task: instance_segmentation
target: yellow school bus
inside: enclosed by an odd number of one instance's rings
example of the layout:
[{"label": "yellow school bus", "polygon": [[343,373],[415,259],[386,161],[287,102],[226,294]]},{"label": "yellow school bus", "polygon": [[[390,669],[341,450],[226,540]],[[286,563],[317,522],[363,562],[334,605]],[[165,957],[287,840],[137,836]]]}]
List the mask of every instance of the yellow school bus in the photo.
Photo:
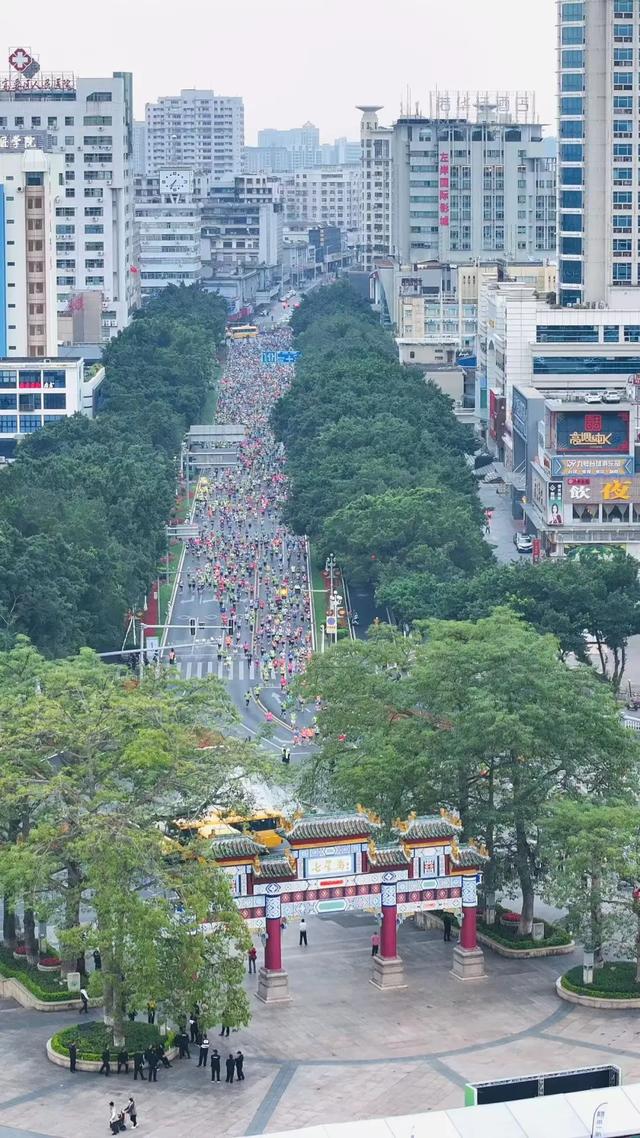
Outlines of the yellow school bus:
[{"label": "yellow school bus", "polygon": [[227,330],[227,337],[233,340],[241,340],[256,337],[259,331],[256,326],[248,325],[239,325],[230,327]]}]

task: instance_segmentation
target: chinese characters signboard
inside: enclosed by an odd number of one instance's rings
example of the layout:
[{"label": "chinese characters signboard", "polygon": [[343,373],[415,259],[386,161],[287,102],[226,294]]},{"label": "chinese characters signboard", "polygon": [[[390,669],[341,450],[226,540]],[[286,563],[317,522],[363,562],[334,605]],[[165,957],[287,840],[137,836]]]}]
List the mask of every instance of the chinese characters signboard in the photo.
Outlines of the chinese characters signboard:
[{"label": "chinese characters signboard", "polygon": [[338,876],[350,874],[354,872],[353,854],[346,854],[344,855],[337,855],[308,857],[306,864],[306,875],[313,878],[339,875]]},{"label": "chinese characters signboard", "polygon": [[553,481],[548,483],[548,512],[547,519],[550,525],[563,525],[562,511],[563,507],[563,483],[560,481]]},{"label": "chinese characters signboard", "polygon": [[439,218],[440,226],[449,226],[449,196],[450,174],[450,157],[449,152],[444,151],[440,153],[439,166]]},{"label": "chinese characters signboard", "polygon": [[634,472],[634,457],[574,457],[551,456],[551,472],[554,477],[565,476],[584,476],[588,477],[596,475],[615,476],[632,476]]},{"label": "chinese characters signboard", "polygon": [[629,411],[611,412],[560,411],[555,413],[551,428],[555,427],[555,448],[559,453],[566,454],[585,452],[592,453],[629,454]]},{"label": "chinese characters signboard", "polygon": [[49,144],[49,137],[45,132],[25,133],[23,132],[0,132],[0,151],[5,150],[17,150],[19,151],[36,148],[41,149],[47,149]]}]

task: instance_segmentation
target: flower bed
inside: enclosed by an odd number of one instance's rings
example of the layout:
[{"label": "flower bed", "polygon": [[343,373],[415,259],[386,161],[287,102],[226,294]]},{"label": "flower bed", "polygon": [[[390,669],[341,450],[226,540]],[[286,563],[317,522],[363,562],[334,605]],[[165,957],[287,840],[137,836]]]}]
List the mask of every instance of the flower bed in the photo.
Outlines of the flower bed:
[{"label": "flower bed", "polygon": [[60,977],[58,968],[54,971],[39,971],[37,966],[29,964],[25,957],[14,959],[13,952],[0,944],[0,977],[18,979],[30,992],[40,1000],[49,1002],[66,1001],[77,998],[77,993],[70,993]]},{"label": "flower bed", "polygon": [[636,962],[605,963],[601,968],[594,970],[594,983],[589,985],[583,983],[583,970],[581,965],[570,969],[561,978],[562,987],[566,990],[581,995],[599,999],[615,1000],[640,999],[640,983],[636,982]]},{"label": "flower bed", "polygon": [[41,956],[37,963],[37,970],[40,972],[59,972],[61,967],[61,959],[56,956]]},{"label": "flower bed", "polygon": [[[78,1059],[98,1061],[105,1047],[109,1047],[112,1051],[118,1051],[113,1047],[111,1029],[101,1022],[85,1022],[65,1029],[55,1034],[50,1041],[53,1051],[68,1059],[70,1042],[76,1042]],[[131,1056],[137,1050],[143,1051],[149,1046],[160,1041],[162,1037],[158,1026],[140,1022],[127,1021],[124,1026],[125,1046]],[[174,1033],[170,1033],[164,1040],[167,1047],[171,1044]]]},{"label": "flower bed", "polygon": [[502,946],[515,951],[527,951],[572,945],[572,936],[557,926],[544,922],[544,928],[545,934],[543,940],[535,940],[530,936],[522,938],[517,937],[519,918],[517,914],[517,921],[502,924],[503,916],[501,913],[500,920],[500,925],[488,925],[482,921],[478,921],[478,930],[484,936]]}]

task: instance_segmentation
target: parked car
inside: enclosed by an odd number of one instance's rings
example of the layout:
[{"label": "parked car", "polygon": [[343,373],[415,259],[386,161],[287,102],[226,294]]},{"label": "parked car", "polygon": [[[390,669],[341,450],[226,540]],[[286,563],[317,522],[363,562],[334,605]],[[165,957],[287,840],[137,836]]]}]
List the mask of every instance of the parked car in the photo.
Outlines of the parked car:
[{"label": "parked car", "polygon": [[602,402],[602,396],[600,393],[592,392],[587,392],[584,396],[584,402],[591,404],[598,403]]},{"label": "parked car", "polygon": [[513,540],[517,551],[520,553],[532,553],[533,543],[532,538],[530,535],[517,532],[513,536]]},{"label": "parked car", "polygon": [[620,396],[619,392],[610,390],[606,391],[602,394],[602,401],[606,403],[620,403]]}]

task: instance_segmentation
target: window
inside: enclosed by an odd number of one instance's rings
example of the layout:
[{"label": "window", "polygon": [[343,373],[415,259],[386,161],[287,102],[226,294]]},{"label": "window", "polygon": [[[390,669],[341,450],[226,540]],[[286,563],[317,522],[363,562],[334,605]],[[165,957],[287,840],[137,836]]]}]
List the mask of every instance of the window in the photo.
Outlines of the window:
[{"label": "window", "polygon": [[[626,375],[640,369],[640,357],[609,357],[597,356],[593,357],[559,356],[533,356],[533,368],[534,374],[581,374],[619,374]],[[626,268],[629,266],[614,266],[614,268]]]},{"label": "window", "polygon": [[632,243],[631,239],[621,238],[613,239],[613,251],[614,255],[630,255],[632,251]]},{"label": "window", "polygon": [[560,177],[561,185],[582,185],[583,177],[583,172],[581,168],[577,167],[561,167]]},{"label": "window", "polygon": [[583,26],[575,25],[576,26],[562,27],[561,38],[562,45],[582,45],[584,42],[584,30]]},{"label": "window", "polygon": [[613,203],[615,207],[622,208],[627,207],[632,208],[632,193],[629,191],[614,191],[613,196]]},{"label": "window", "polygon": [[633,0],[614,0],[614,17],[616,18],[629,16],[633,16]]},{"label": "window", "polygon": [[561,254],[572,255],[581,255],[583,251],[583,243],[582,238],[576,237],[562,237],[560,241],[560,250]]},{"label": "window", "polygon": [[36,128],[41,126],[41,116],[31,116],[31,125],[32,129]]},{"label": "window", "polygon": [[566,162],[583,162],[584,148],[581,144],[571,143],[560,144],[560,160]]},{"label": "window", "polygon": [[614,74],[614,90],[618,91],[621,90],[633,90],[633,72],[622,72],[622,71]]},{"label": "window", "polygon": [[14,392],[10,394],[0,394],[0,410],[11,410],[15,411],[17,408],[17,396]]},{"label": "window", "polygon": [[55,394],[44,393],[44,406],[45,410],[66,410],[66,397],[65,393]]},{"label": "window", "polygon": [[584,137],[584,125],[582,120],[565,119],[561,119],[560,124],[560,138],[565,139],[572,138],[579,139]]},{"label": "window", "polygon": [[631,160],[633,152],[632,144],[628,143],[614,143],[613,148],[613,154],[614,160],[628,159]]},{"label": "window", "polygon": [[23,433],[31,433],[41,428],[41,419],[40,415],[20,415],[20,431]]},{"label": "window", "polygon": [[614,24],[614,40],[616,43],[625,42],[633,43],[633,24],[626,23],[624,24]]},{"label": "window", "polygon": [[582,115],[584,112],[584,98],[577,96],[561,97],[560,104],[560,115]]},{"label": "window", "polygon": [[621,95],[616,95],[613,100],[613,106],[614,112],[620,113],[623,112],[627,112],[631,114],[633,110],[633,96]]},{"label": "window", "polygon": [[88,116],[84,116],[83,122],[84,126],[112,126],[112,116],[90,115]]},{"label": "window", "polygon": [[536,342],[545,343],[580,342],[598,343],[598,328],[593,325],[575,326],[560,324],[562,325],[537,326]]},{"label": "window", "polygon": [[640,342],[640,325],[625,325],[623,331],[625,342],[638,343]]},{"label": "window", "polygon": [[580,190],[562,190],[560,196],[560,203],[561,207],[570,209],[575,208],[580,210],[583,206],[583,192]]},{"label": "window", "polygon": [[614,233],[625,232],[631,232],[632,225],[631,224],[631,215],[613,215],[613,227]]},{"label": "window", "polygon": [[64,120],[64,123],[65,127],[75,126],[74,125],[74,116],[66,116]]},{"label": "window", "polygon": [[561,53],[561,68],[584,68],[584,50],[563,50]]},{"label": "window", "polygon": [[578,21],[584,19],[584,2],[566,2],[562,4],[561,17],[562,21]]},{"label": "window", "polygon": [[42,403],[42,397],[40,393],[23,394],[20,394],[19,399],[19,410],[21,411],[32,412],[41,409]]},{"label": "window", "polygon": [[625,119],[621,120],[613,120],[613,129],[615,138],[628,137],[632,137],[632,123],[630,119]]},{"label": "window", "polygon": [[584,89],[584,78],[583,74],[577,73],[566,73],[561,75],[561,90],[564,92],[582,92]]},{"label": "window", "polygon": [[619,342],[619,326],[605,325],[603,331],[603,341],[607,343],[615,342]]},{"label": "window", "polygon": [[616,47],[614,50],[614,66],[618,66],[633,65],[633,47],[626,48]]},{"label": "window", "polygon": [[7,433],[11,432],[15,433],[17,430],[17,416],[5,415],[0,415],[0,433]]},{"label": "window", "polygon": [[582,284],[582,261],[564,260],[560,259],[560,278],[563,284]]},{"label": "window", "polygon": [[631,265],[626,263],[617,263],[613,265],[613,284],[626,284],[631,282]]},{"label": "window", "polygon": [[564,232],[577,233],[582,231],[583,225],[583,219],[582,214],[578,213],[574,214],[568,214],[562,213],[560,219],[560,229]]}]

